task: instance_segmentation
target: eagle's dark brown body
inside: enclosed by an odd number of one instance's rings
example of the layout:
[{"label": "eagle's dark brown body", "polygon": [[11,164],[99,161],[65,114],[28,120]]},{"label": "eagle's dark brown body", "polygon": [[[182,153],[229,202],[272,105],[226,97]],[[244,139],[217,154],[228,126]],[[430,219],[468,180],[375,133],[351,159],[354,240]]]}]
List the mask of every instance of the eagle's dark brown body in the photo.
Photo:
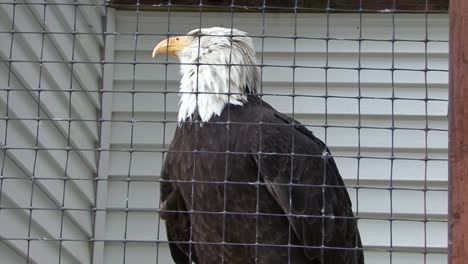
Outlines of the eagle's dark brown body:
[{"label": "eagle's dark brown body", "polygon": [[[335,163],[324,144],[302,125],[280,113],[254,95],[250,95],[245,106],[227,105],[222,113],[201,126],[195,123],[186,123],[177,129],[164,165],[161,192],[163,204],[162,216],[166,221],[168,239],[177,243],[170,243],[171,254],[176,263],[190,263],[189,257],[196,263],[237,263],[241,264],[258,263],[266,264],[285,263],[300,264],[304,263],[325,264],[364,264],[360,238],[349,197]],[[193,241],[190,248],[188,241]]]}]

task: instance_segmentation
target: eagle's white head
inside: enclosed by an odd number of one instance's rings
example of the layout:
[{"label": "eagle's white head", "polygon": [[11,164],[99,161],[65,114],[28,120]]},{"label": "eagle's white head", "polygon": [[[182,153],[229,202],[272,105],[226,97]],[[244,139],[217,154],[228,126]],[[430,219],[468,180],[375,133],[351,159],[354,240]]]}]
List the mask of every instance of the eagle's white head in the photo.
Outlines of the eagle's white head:
[{"label": "eagle's white head", "polygon": [[255,52],[252,40],[245,32],[239,30],[216,27],[191,30],[186,36],[179,36],[171,37],[162,41],[153,48],[153,58],[159,53],[177,57],[181,63],[181,70],[182,78],[180,84],[180,105],[178,117],[178,121],[184,121],[191,118],[196,110],[202,121],[207,122],[215,115],[220,115],[226,104],[242,105],[246,102],[248,93],[256,93],[256,86],[260,75],[256,65]]}]

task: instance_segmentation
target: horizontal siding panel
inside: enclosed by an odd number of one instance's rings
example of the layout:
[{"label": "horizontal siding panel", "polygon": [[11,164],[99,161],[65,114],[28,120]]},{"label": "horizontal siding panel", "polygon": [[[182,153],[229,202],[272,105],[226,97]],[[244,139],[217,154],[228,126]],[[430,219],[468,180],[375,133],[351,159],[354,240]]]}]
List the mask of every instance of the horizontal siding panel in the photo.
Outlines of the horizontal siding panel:
[{"label": "horizontal siding panel", "polygon": [[[447,142],[448,136],[447,131],[431,131],[427,132],[427,143],[426,140],[426,132],[421,130],[409,130],[405,124],[413,122],[409,127],[418,125],[418,120],[420,125],[419,129],[425,128],[425,120],[421,119],[400,117],[395,117],[395,122],[397,129],[394,130],[393,135],[390,129],[392,120],[383,120],[370,116],[361,116],[361,125],[368,126],[372,128],[356,128],[358,122],[346,116],[329,116],[326,124],[332,126],[348,126],[346,127],[329,127],[326,132],[327,134],[327,143],[331,146],[354,147],[360,146],[366,148],[376,148],[380,147],[385,148],[416,148],[447,149]],[[131,123],[131,113],[114,113],[113,120],[120,120],[120,122],[113,123],[112,144],[130,145],[132,143],[137,145],[148,144],[155,144],[160,145],[170,143],[174,134],[177,125],[175,119],[167,118],[171,122],[164,124],[164,115],[158,121],[148,121],[144,117],[157,117],[156,114],[146,113],[142,114],[138,113],[133,118],[137,120],[146,120],[143,122]],[[325,125],[324,116],[309,115],[304,118],[297,118],[305,124],[310,126],[307,128],[312,131],[320,138],[325,139],[325,129],[319,126]],[[438,120],[435,118],[430,120],[431,124],[437,123]],[[438,125],[443,126],[440,121]]]},{"label": "horizontal siding panel", "polygon": [[[122,211],[120,212],[108,212],[108,223],[106,227],[106,239],[113,240],[122,240],[126,235],[126,239],[133,240],[167,240],[164,227],[165,227],[162,220],[158,220],[159,214],[155,212],[129,212],[128,216]],[[125,226],[128,229],[125,235]]]},{"label": "horizontal siding panel", "polygon": [[[339,83],[327,82],[327,84],[312,81],[308,82],[295,82],[294,84],[289,82],[276,82],[263,80],[257,91],[265,96],[278,96],[285,98],[294,94],[299,97],[306,96],[324,97],[325,95],[347,97],[356,97],[360,95],[363,97],[367,97],[379,99],[390,99],[393,93],[396,98],[425,99],[426,97],[430,100],[448,100],[447,87],[447,83],[436,83],[432,84],[418,83],[395,83],[392,87],[391,83],[369,83],[361,82],[360,84],[351,82],[349,83]],[[132,80],[115,81],[113,93],[127,95],[131,92],[148,95],[155,94],[164,98],[163,91],[169,94],[178,93],[179,89],[179,80],[166,80],[155,79],[157,80],[136,81],[134,86]]]},{"label": "horizontal siding panel", "polygon": [[[411,160],[397,159],[392,162],[388,159],[376,159],[372,157],[384,156],[381,153],[375,152],[367,154],[367,158],[361,158],[359,162],[357,158],[335,158],[343,178],[351,180],[357,179],[362,180],[395,181],[423,181],[446,182],[447,180],[448,169],[446,160],[431,160],[426,162],[423,160]],[[331,150],[335,156],[350,154],[349,152]],[[447,154],[441,153],[437,158],[443,158]],[[418,153],[412,156],[424,156]]]},{"label": "horizontal siding panel", "polygon": [[[264,95],[263,99],[274,107],[279,111],[288,114],[293,112],[296,114],[323,114],[326,109],[328,114],[351,114],[356,115],[360,113],[362,115],[392,115],[390,114],[398,115],[441,116],[447,116],[448,102],[444,101],[428,101],[426,111],[426,103],[422,101],[399,99],[393,101],[386,99],[378,99],[368,98],[359,100],[351,98],[329,98],[298,96],[294,98],[294,108],[292,108],[293,102],[290,96],[278,96]],[[178,112],[178,93],[167,93],[166,96],[156,93],[137,93],[132,96],[130,93],[117,93],[113,95],[113,112],[131,112],[132,110],[136,112],[146,112],[150,111],[159,112]]]},{"label": "horizontal siding panel", "polygon": [[[420,248],[426,246],[431,252],[430,248],[438,249],[437,252],[443,252],[447,245],[447,223],[431,222],[428,223],[412,221],[391,221],[393,222],[382,220],[359,220],[359,227],[362,238],[365,244],[381,247],[399,247]],[[378,235],[374,234],[378,231]]]},{"label": "horizontal siding panel", "polygon": [[[385,189],[390,192],[390,189],[394,190],[415,191],[424,192],[423,188],[425,187],[426,191],[435,192],[447,192],[448,187],[448,183],[445,181],[432,180],[430,179],[424,180],[424,178],[420,180],[419,179],[411,180],[406,178],[392,177],[391,179],[381,178],[371,178],[373,179],[358,177],[350,177],[347,171],[343,178],[348,189],[374,189],[378,190]],[[141,175],[133,174],[129,176],[124,174],[111,174],[106,181],[118,183],[123,181],[127,186],[127,183],[136,184],[148,184],[150,185],[144,187],[151,188],[148,186],[158,185],[160,181],[160,175]],[[342,163],[339,158],[336,163]],[[142,204],[146,204],[143,200]],[[150,203],[153,204],[151,199]]]},{"label": "horizontal siding panel", "polygon": [[393,253],[387,252],[380,252],[376,251],[374,252],[366,252],[365,259],[367,263],[392,264],[405,264],[409,263],[413,264],[447,264],[447,253],[411,253],[391,252]]},{"label": "horizontal siding panel", "polygon": [[[110,153],[109,175],[152,175],[150,176],[160,175],[162,160],[163,156],[161,152],[134,152],[131,158],[129,152],[121,151],[114,151]],[[132,159],[132,164],[130,167],[130,159]],[[119,149],[118,147],[113,149]]]},{"label": "horizontal siding panel", "polygon": [[[365,258],[367,263],[392,264],[405,264],[409,263],[420,264],[442,264],[447,263],[447,253],[424,253],[381,252],[377,249],[374,251],[365,251]],[[136,262],[143,263],[173,263],[170,257],[168,247],[166,243],[140,243],[126,243],[126,261],[130,263]],[[114,242],[106,243],[105,253],[107,257],[105,263],[118,263],[123,262],[124,243]],[[164,252],[167,254],[160,254]],[[156,254],[160,253],[159,256]]]},{"label": "horizontal siding panel", "polygon": [[[423,160],[425,156],[424,150],[417,151],[394,149],[393,156],[397,158],[393,164],[393,173],[391,173],[392,164],[389,158],[391,157],[391,149],[361,149],[361,161],[359,165],[359,175],[357,175],[358,164],[357,159],[357,150],[354,148],[333,147],[332,145],[331,150],[336,159],[343,177],[347,179],[358,179],[399,180],[418,180],[443,181],[447,181],[447,167],[446,162],[447,152],[437,152],[429,150],[431,159],[427,163],[427,172],[425,172],[426,165]],[[162,156],[162,148],[156,149],[146,146],[134,146],[134,152],[132,156],[132,165],[129,171],[130,157],[130,153],[127,146],[114,146],[111,153],[109,175],[138,175],[151,176],[160,175]]]},{"label": "horizontal siding panel", "polygon": [[[430,190],[425,193],[420,190],[424,182],[407,183],[403,186],[403,182],[399,182],[402,188],[388,191],[388,182],[381,181],[367,186],[365,182],[360,182],[360,189],[356,190],[348,181],[348,190],[354,207],[354,211],[358,211],[360,215],[367,215],[378,214],[379,217],[388,218],[392,215],[399,215],[411,218],[422,219],[425,213],[428,218],[438,218],[447,214],[447,191],[438,191],[447,189],[447,187],[429,183],[426,187]],[[134,181],[128,182],[125,177],[110,177],[107,208],[119,209],[126,208],[128,198],[128,208],[136,209],[155,210],[159,208],[160,201],[159,186],[159,177],[153,177],[145,181],[135,181],[135,179],[144,179],[141,177],[132,177],[130,178]]]},{"label": "horizontal siding panel", "polygon": [[[381,56],[382,60],[379,65],[375,58],[365,60],[361,63],[368,63],[367,66],[363,64],[360,77],[356,68],[359,66],[357,57],[353,59],[349,56],[345,56],[342,54],[330,54],[331,58],[329,62],[331,68],[325,71],[325,61],[308,61],[309,65],[298,65],[293,74],[292,64],[293,58],[293,53],[282,57],[287,59],[280,64],[277,62],[281,56],[277,55],[267,57],[266,53],[262,73],[262,80],[274,82],[292,82],[294,77],[295,82],[317,82],[358,83],[358,76],[362,83],[391,83],[393,77],[394,83],[426,83],[430,84],[437,83],[447,83],[448,79],[447,64],[442,62],[442,58],[432,59],[431,64],[433,70],[444,70],[442,71],[431,71],[426,76],[423,71],[425,64],[420,62],[416,68],[415,63],[410,61],[411,57],[416,60],[417,56],[401,55],[406,60],[395,61],[395,67],[401,67],[396,70],[392,76],[391,68],[392,60]],[[171,59],[167,67],[165,60],[151,60],[150,49],[146,52],[139,52],[135,54],[132,52],[117,52],[115,59],[116,62],[114,75],[116,81],[125,80],[149,81],[152,80],[166,80],[175,81],[180,79],[179,74],[179,63]],[[132,63],[137,61],[134,74]],[[261,66],[261,62],[259,60],[256,65]]]},{"label": "horizontal siding panel", "polygon": [[[360,213],[376,213],[388,218],[393,214],[408,215],[421,215],[414,218],[423,219],[425,214],[429,219],[434,215],[447,215],[447,191],[427,191],[425,195],[423,191],[417,190],[387,190],[388,186],[377,186],[383,189],[375,189],[369,188],[359,189],[356,195],[356,190],[352,188],[348,189],[352,201],[354,206],[354,210]],[[405,188],[409,188],[412,186],[405,186]],[[419,185],[415,188],[421,188]]]},{"label": "horizontal siding panel", "polygon": [[[313,53],[307,52],[297,52],[293,53],[292,50],[288,52],[269,52],[257,53],[257,65],[267,67],[272,66],[286,68],[295,65],[299,68],[316,67],[325,67],[328,62],[328,67],[343,68],[349,68],[351,69],[359,67],[380,70],[389,70],[394,65],[393,67],[404,70],[423,70],[427,65],[428,69],[444,71],[448,71],[448,62],[446,58],[446,54],[403,53],[396,52],[392,54],[390,53],[370,53],[362,52],[359,55],[358,50],[351,52],[340,52],[328,51],[328,57],[325,49],[322,51],[318,51]],[[115,61],[117,63],[128,63],[135,60],[139,63],[163,63],[166,61],[163,55],[153,60],[151,56],[152,47],[144,51],[119,51]],[[175,60],[170,59],[169,62],[176,63]]]},{"label": "horizontal siding panel", "polygon": [[[176,81],[180,79],[178,72],[179,65],[173,64],[167,66],[167,73],[165,64],[143,64],[135,66],[135,74],[133,74],[133,66],[131,66],[132,61],[125,61],[127,62],[115,65],[114,80],[121,81],[135,80],[135,86],[130,86],[125,90],[137,89],[139,81],[147,82],[154,80],[166,80],[166,74],[168,81]],[[318,84],[333,83],[347,84],[351,83],[358,84],[358,71],[353,69],[330,69],[326,78],[325,71],[321,69],[315,69],[297,68],[294,75],[295,82],[311,85]],[[430,85],[435,85],[448,82],[448,72],[433,72],[427,76],[427,83],[423,72],[405,71],[395,71],[393,78],[396,87],[400,87],[405,84],[411,84],[411,85],[428,83]],[[293,81],[293,70],[289,67],[276,67],[264,66],[262,73],[262,80],[265,81],[279,83]],[[361,70],[360,83],[391,83],[392,79],[392,74],[387,70],[381,70],[377,71],[371,70]],[[155,90],[163,90],[165,86],[155,86]],[[357,87],[355,85],[350,87]]]},{"label": "horizontal siding panel", "polygon": [[[168,244],[163,243],[159,244],[155,243],[142,243],[130,242],[125,244],[116,242],[107,242],[104,250],[106,257],[104,264],[124,263],[124,258],[126,263],[161,263],[168,264],[173,263],[172,258],[170,257]],[[123,256],[125,251],[125,257]]]},{"label": "horizontal siding panel", "polygon": [[[429,58],[433,56],[437,57],[448,53],[448,41],[431,41],[431,38],[427,44],[423,42],[409,42],[396,39],[393,45],[391,41],[368,40],[362,39],[359,47],[359,40],[337,40],[333,39],[328,41],[328,52],[332,54],[352,54],[357,58],[361,49],[361,58],[365,55],[387,55],[387,59],[391,59],[392,46],[396,55],[405,54],[416,56],[424,56],[426,53]],[[306,53],[320,53],[323,57],[327,49],[327,43],[326,39],[313,39],[313,33],[298,37],[295,42],[292,38],[280,38],[267,35],[264,37],[255,36],[249,29],[248,33],[253,38],[255,49],[261,58],[266,54],[276,53],[283,54],[293,54],[294,48],[297,54]],[[134,35],[129,32],[115,37],[116,50],[120,52],[150,52],[157,43],[166,37],[166,33],[159,34],[155,33],[139,33],[136,43]],[[157,61],[165,61],[165,56],[161,54]],[[175,35],[175,31],[170,34]],[[180,32],[184,34],[188,32]],[[146,60],[152,60],[147,58]]]},{"label": "horizontal siding panel", "polygon": [[[169,21],[167,12],[139,12],[139,20],[138,31],[142,33],[151,33],[166,34],[168,28],[172,34],[183,34],[200,26],[200,18],[202,27],[209,27],[216,26],[233,27],[242,30],[248,31],[250,35],[257,36],[265,35],[274,36],[292,37],[297,28],[297,36],[323,38],[328,36],[336,38],[358,38],[361,31],[363,38],[388,40],[393,38],[393,32],[396,39],[424,40],[426,36],[425,23],[425,15],[394,14],[363,14],[362,23],[362,32],[360,28],[359,14],[330,14],[328,20],[326,14],[297,14],[297,19],[294,19],[294,14],[269,13],[265,15],[265,23],[263,23],[263,15],[240,13],[235,13],[233,19],[228,15],[221,13],[205,13],[200,17],[200,13],[180,12],[171,12]],[[434,40],[448,40],[448,16],[443,14],[430,14],[427,21],[428,25],[428,38]],[[136,31],[136,16],[134,11],[119,11],[119,17],[117,21],[117,30],[124,33],[132,33]],[[392,26],[393,16],[395,23],[395,30]],[[327,23],[329,29],[327,33]]]},{"label": "horizontal siding panel", "polygon": [[[310,126],[310,130],[314,130],[318,127],[324,127],[326,123],[329,127],[356,127],[360,124],[362,129],[390,129],[393,121],[395,129],[402,129],[415,130],[428,128],[438,132],[447,132],[447,126],[446,117],[440,116],[428,116],[427,118],[420,116],[408,116],[398,115],[393,117],[385,115],[356,115],[344,113],[342,114],[329,114],[326,116],[322,114],[299,114],[295,113],[293,117],[306,126]],[[146,112],[139,111],[134,113],[133,120],[135,126],[145,126],[146,129],[161,129],[152,131],[153,132],[159,131],[160,133],[164,127],[164,122],[166,122],[166,129],[175,129],[177,117],[177,112],[166,112],[166,114],[150,110]],[[132,112],[116,112],[113,113],[113,124],[117,127],[121,125],[131,126],[132,116]],[[144,139],[153,142],[160,142],[156,139],[163,136],[162,135],[147,133]],[[116,133],[112,135],[116,143],[126,142],[127,138],[123,137],[121,133]],[[165,139],[171,139],[173,133],[167,133]],[[134,139],[139,141],[139,138]]]},{"label": "horizontal siding panel", "polygon": [[[390,245],[397,248],[422,252],[426,244],[427,251],[444,252],[446,245],[447,223],[431,222],[424,224],[423,222],[394,220],[391,225],[389,220],[374,220],[360,219],[359,226],[364,246],[384,249],[389,249]],[[165,234],[165,225],[158,222],[158,213],[154,212],[129,212],[127,216],[124,211],[116,212],[108,212],[107,236],[106,239],[111,240],[121,240],[125,237],[130,240],[157,241],[167,241]],[[379,230],[379,236],[375,236],[376,230]],[[127,232],[124,231],[126,226]],[[415,234],[410,236],[407,234]]]},{"label": "horizontal siding panel", "polygon": [[[125,208],[128,197],[128,208],[153,209],[158,209],[160,204],[160,196],[159,187],[160,189],[159,177],[154,176],[148,179],[152,181],[141,181],[127,182],[125,177],[118,177],[112,176],[109,178],[108,191],[107,208]],[[137,176],[135,177],[132,175],[131,179],[140,178]],[[159,221],[156,217],[156,222]],[[128,188],[128,194],[127,191],[127,186]]]}]

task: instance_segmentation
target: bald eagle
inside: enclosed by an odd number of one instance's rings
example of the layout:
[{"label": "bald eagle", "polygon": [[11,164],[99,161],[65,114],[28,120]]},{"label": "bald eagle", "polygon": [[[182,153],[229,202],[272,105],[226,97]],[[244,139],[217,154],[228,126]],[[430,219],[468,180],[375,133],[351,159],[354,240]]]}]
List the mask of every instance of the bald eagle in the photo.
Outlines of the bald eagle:
[{"label": "bald eagle", "polygon": [[216,27],[192,30],[185,36],[171,37],[160,42],[153,48],[153,58],[159,53],[177,57],[181,64],[180,99],[177,128],[163,165],[161,185],[161,216],[165,221],[171,254],[175,263],[255,263],[272,264],[276,263],[351,264],[364,264],[361,240],[349,196],[330,151],[325,144],[299,122],[277,111],[257,95],[259,72],[252,39],[243,31]]}]

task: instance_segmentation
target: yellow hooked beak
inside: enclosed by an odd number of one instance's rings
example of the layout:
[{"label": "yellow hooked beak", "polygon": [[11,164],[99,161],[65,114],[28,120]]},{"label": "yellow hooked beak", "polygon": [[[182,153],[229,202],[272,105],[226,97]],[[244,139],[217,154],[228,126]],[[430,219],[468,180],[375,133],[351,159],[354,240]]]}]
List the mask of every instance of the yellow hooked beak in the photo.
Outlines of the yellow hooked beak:
[{"label": "yellow hooked beak", "polygon": [[152,53],[152,57],[155,58],[157,54],[167,54],[174,57],[176,56],[175,52],[179,51],[190,44],[192,42],[191,41],[190,37],[184,36],[174,36],[176,37],[171,37],[163,40],[156,45],[153,49]]}]

